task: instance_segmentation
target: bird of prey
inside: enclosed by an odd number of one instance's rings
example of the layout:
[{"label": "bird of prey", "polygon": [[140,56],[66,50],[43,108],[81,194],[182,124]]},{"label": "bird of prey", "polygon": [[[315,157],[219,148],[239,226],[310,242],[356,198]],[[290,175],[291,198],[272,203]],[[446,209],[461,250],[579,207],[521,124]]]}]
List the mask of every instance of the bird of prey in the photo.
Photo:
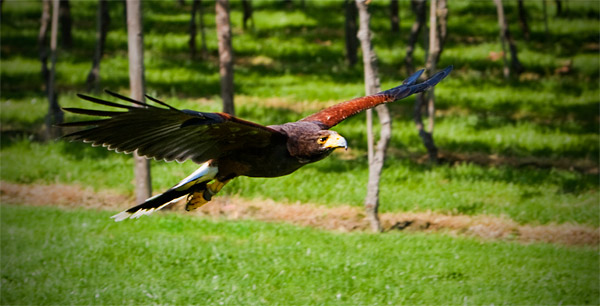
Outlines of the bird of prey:
[{"label": "bird of prey", "polygon": [[81,94],[77,96],[88,101],[115,108],[111,111],[74,108],[63,108],[68,112],[109,118],[61,124],[61,126],[93,126],[67,135],[66,139],[86,142],[120,152],[129,153],[136,151],[138,155],[159,160],[184,162],[190,160],[201,165],[197,170],[166,191],[112,217],[117,221],[150,214],[187,195],[186,211],[193,210],[205,204],[230,181],[238,176],[259,177],[277,177],[290,174],[306,164],[318,161],[326,157],[336,148],[348,148],[345,138],[330,129],[345,119],[367,109],[385,103],[392,102],[433,87],[451,72],[451,65],[422,83],[416,83],[423,70],[414,73],[399,86],[373,95],[357,98],[331,106],[298,121],[277,125],[264,126],[223,113],[209,113],[175,108],[152,97],[145,97],[163,107],[158,107],[107,91],[113,96],[141,107],[116,103]]}]

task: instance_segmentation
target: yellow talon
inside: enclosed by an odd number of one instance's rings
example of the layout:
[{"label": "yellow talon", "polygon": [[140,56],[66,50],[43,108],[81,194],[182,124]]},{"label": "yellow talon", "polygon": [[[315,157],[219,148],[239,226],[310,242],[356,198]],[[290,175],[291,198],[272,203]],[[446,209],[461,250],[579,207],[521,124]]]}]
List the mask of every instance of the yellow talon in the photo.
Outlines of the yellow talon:
[{"label": "yellow talon", "polygon": [[208,203],[208,200],[204,199],[203,195],[205,191],[206,190],[202,190],[200,191],[191,193],[188,197],[188,201],[185,208],[187,212],[198,208]]},{"label": "yellow talon", "polygon": [[204,205],[209,202],[212,198],[212,196],[219,192],[225,185],[229,180],[222,182],[218,180],[214,180],[214,182],[206,185],[207,189],[199,190],[195,191],[188,196],[188,202],[185,207],[186,211],[190,211],[198,208]]}]

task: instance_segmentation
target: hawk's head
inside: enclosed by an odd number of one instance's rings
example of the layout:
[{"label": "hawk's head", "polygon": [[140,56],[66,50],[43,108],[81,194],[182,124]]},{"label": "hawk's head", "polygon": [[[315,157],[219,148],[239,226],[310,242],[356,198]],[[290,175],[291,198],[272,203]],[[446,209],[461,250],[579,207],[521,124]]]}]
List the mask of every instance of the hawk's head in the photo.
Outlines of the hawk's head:
[{"label": "hawk's head", "polygon": [[291,155],[298,158],[304,162],[302,163],[308,163],[320,160],[327,156],[336,148],[347,148],[347,143],[346,139],[336,132],[329,130],[324,130],[314,123],[304,122],[297,122],[286,127],[285,130],[288,135],[288,150]]}]

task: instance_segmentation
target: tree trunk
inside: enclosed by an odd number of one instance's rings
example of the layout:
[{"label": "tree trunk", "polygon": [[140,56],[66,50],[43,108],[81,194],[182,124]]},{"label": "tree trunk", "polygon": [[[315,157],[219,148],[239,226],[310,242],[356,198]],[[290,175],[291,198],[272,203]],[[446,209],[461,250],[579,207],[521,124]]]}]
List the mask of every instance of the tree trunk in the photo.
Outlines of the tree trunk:
[{"label": "tree trunk", "polygon": [[413,61],[413,55],[416,43],[418,39],[420,32],[424,25],[425,21],[425,0],[411,0],[411,5],[412,9],[415,14],[416,18],[414,23],[411,29],[407,50],[405,58],[405,65],[407,70],[407,74],[410,75],[414,73],[415,69]]},{"label": "tree trunk", "polygon": [[248,21],[252,21],[252,28],[254,28],[254,26],[253,13],[251,0],[242,0],[243,10],[243,21],[242,19],[243,29],[245,30],[247,29],[247,25]]},{"label": "tree trunk", "polygon": [[49,50],[47,40],[47,35],[48,31],[51,21],[51,10],[52,4],[51,0],[42,0],[42,11],[40,23],[40,29],[38,35],[38,39],[39,57],[41,64],[41,74],[43,85],[44,93],[48,94],[49,73],[48,66],[48,59],[50,51]]},{"label": "tree trunk", "polygon": [[60,17],[61,40],[61,45],[65,48],[71,48],[72,44],[72,20],[71,15],[70,4],[69,0],[61,0],[60,10],[59,19]]},{"label": "tree trunk", "polygon": [[[435,72],[437,64],[441,55],[447,34],[447,5],[446,0],[431,0],[430,9],[429,42],[429,48],[426,66],[426,71],[425,75],[431,75]],[[433,139],[433,135],[435,120],[435,97],[433,87],[426,96],[424,93],[418,95],[416,99],[413,116],[414,121],[422,141],[428,152],[430,162],[438,163],[438,150]],[[425,105],[425,101],[427,102],[428,126],[426,130],[422,119],[422,110]]]},{"label": "tree trunk", "polygon": [[103,56],[106,38],[110,22],[110,17],[108,9],[108,0],[98,0],[97,20],[96,44],[92,66],[86,81],[88,91],[98,91],[100,86],[100,63]]},{"label": "tree trunk", "polygon": [[503,8],[501,0],[494,0],[495,5],[496,4],[498,20],[500,28],[500,37],[502,49],[503,67],[503,74],[505,79],[508,79],[510,76],[510,68],[508,64],[506,48],[506,42],[505,31],[506,25],[505,21]]},{"label": "tree trunk", "polygon": [[[436,66],[439,61],[447,36],[447,14],[448,16],[447,0],[436,0],[434,4],[432,0],[430,10],[430,18],[429,41],[429,53],[427,59],[426,66],[428,73],[427,75],[433,75],[436,69]],[[431,27],[435,27],[435,29],[431,29]]]},{"label": "tree trunk", "polygon": [[[438,18],[438,34],[439,52],[437,56],[436,62],[438,62],[442,52],[444,48],[447,37],[447,21],[448,15],[447,0],[438,0],[438,12],[437,10]],[[431,76],[435,71],[430,71]]]},{"label": "tree trunk", "polygon": [[60,3],[59,0],[52,0],[52,9],[51,32],[50,52],[51,64],[48,80],[47,91],[49,102],[48,114],[45,119],[46,127],[46,139],[49,140],[54,139],[60,136],[60,129],[55,126],[55,125],[63,122],[63,113],[58,102],[58,94],[55,88],[55,72],[56,56],[58,32]]},{"label": "tree trunk", "polygon": [[530,30],[528,24],[527,17],[527,13],[524,6],[524,1],[522,0],[518,0],[518,7],[519,19],[522,31],[524,36],[527,41],[529,41],[530,37]]},{"label": "tree trunk", "polygon": [[123,23],[125,26],[126,28],[127,24],[127,5],[126,0],[119,0],[117,1],[121,2],[123,9]]},{"label": "tree trunk", "polygon": [[357,49],[358,45],[357,32],[357,24],[356,19],[358,14],[356,4],[353,0],[347,0],[344,2],[345,8],[345,35],[346,57],[347,64],[351,67],[355,65],[357,61]]},{"label": "tree trunk", "polygon": [[[445,6],[445,0],[431,0],[430,5],[430,15],[429,38],[429,52],[426,64],[426,70],[428,71],[428,75],[432,75],[435,71],[441,52],[440,32],[438,29],[438,5],[441,4]],[[433,133],[435,118],[435,99],[433,87],[427,96],[428,118],[428,133],[431,137],[431,142],[432,148],[428,148],[430,161],[437,162],[437,148],[433,141]]]},{"label": "tree trunk", "polygon": [[[504,35],[508,43],[511,57],[511,68],[517,76],[523,72],[523,67],[518,58],[518,53],[517,49],[516,44],[510,33],[509,28],[506,22],[507,21],[504,21],[505,27],[505,33]],[[495,0],[500,2],[503,0]],[[499,5],[502,6],[502,4]]]},{"label": "tree trunk", "polygon": [[293,5],[292,0],[283,0],[283,4],[284,3],[286,8],[288,9],[292,9],[293,7]]},{"label": "tree trunk", "polygon": [[223,102],[223,111],[234,116],[234,80],[232,39],[231,32],[229,10],[229,4],[228,0],[217,0],[216,5],[216,22],[218,41],[219,54],[220,70],[221,95]]},{"label": "tree trunk", "polygon": [[556,8],[556,16],[558,17],[562,16],[563,11],[562,8],[562,1],[560,0],[555,0]]},{"label": "tree trunk", "polygon": [[[129,71],[131,98],[140,101],[144,101],[145,84],[144,71],[143,36],[141,9],[141,0],[129,0],[126,2],[127,8],[127,26],[128,48]],[[139,156],[134,151],[135,166],[134,164],[136,201],[140,203],[144,201],[151,196],[151,184],[150,165],[149,160]]]},{"label": "tree trunk", "polygon": [[[509,78],[511,73],[511,69],[517,75],[521,73],[523,69],[518,59],[516,46],[511,36],[506,20],[503,7],[502,0],[494,0],[497,9],[498,21],[500,29],[500,36],[503,52],[503,56],[504,66],[503,73],[505,78]],[[506,44],[508,42],[511,56],[511,60],[510,67],[509,69],[506,53]]]},{"label": "tree trunk", "polygon": [[189,31],[190,37],[189,36],[190,57],[193,61],[194,60],[196,56],[196,13],[200,4],[200,0],[193,0],[192,5],[190,21]]},{"label": "tree trunk", "polygon": [[196,18],[196,11],[199,15],[199,19],[201,38],[201,54],[202,58],[206,58],[208,53],[206,43],[206,39],[204,23],[203,18],[203,8],[201,0],[193,0],[192,7],[190,22],[190,29],[189,27],[190,35],[189,43],[190,49],[190,56],[192,60],[196,58],[197,47],[196,40],[197,33]]},{"label": "tree trunk", "polygon": [[202,57],[207,59],[208,53],[206,42],[206,34],[203,16],[204,16],[203,11],[203,7],[202,2],[200,2],[198,7],[200,28],[201,38],[201,43]]},{"label": "tree trunk", "polygon": [[546,42],[548,41],[549,37],[549,31],[548,20],[547,9],[547,5],[546,1],[548,0],[542,0],[543,12],[544,23],[545,37]]},{"label": "tree trunk", "polygon": [[398,0],[391,0],[390,3],[390,14],[391,32],[396,34],[400,32],[400,28],[399,23],[400,23],[399,14],[399,5]]},{"label": "tree trunk", "polygon": [[[391,136],[391,118],[387,106],[383,104],[375,108],[377,112],[381,126],[380,137],[375,148],[372,159],[369,164],[369,177],[365,202],[366,216],[370,223],[372,230],[378,232],[382,229],[378,214],[379,202],[379,184],[386,154],[386,150]],[[374,51],[371,43],[370,26],[370,14],[367,9],[367,5],[365,0],[356,0],[356,4],[358,9],[360,24],[358,35],[361,45],[363,55],[366,95],[374,94],[380,91],[380,84],[378,76],[377,57]]]}]

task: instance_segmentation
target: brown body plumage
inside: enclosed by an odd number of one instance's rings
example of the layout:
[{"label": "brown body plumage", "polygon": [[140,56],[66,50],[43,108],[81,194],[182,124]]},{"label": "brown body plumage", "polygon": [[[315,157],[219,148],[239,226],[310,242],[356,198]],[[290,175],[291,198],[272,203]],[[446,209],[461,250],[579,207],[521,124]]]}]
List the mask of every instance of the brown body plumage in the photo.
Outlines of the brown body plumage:
[{"label": "brown body plumage", "polygon": [[74,108],[65,108],[66,111],[80,114],[109,117],[105,119],[68,123],[61,126],[95,126],[88,129],[65,135],[68,139],[88,142],[121,152],[129,153],[135,151],[141,156],[168,161],[180,161],[191,160],[202,165],[198,170],[165,192],[150,199],[115,216],[117,222],[129,217],[134,218],[158,210],[178,198],[188,195],[187,209],[194,209],[206,203],[229,181],[238,176],[261,177],[276,177],[290,174],[304,165],[326,158],[334,149],[347,146],[346,140],[336,132],[328,130],[345,119],[364,110],[381,104],[395,101],[434,86],[450,73],[453,67],[448,67],[422,83],[415,84],[422,70],[414,74],[397,87],[374,95],[354,99],[332,106],[298,121],[280,125],[264,126],[221,113],[206,113],[187,110],[179,110],[153,98],[148,98],[164,107],[152,106],[111,92],[107,92],[118,98],[144,107],[135,107],[111,102],[79,94],[82,99],[126,111],[104,111]]}]

